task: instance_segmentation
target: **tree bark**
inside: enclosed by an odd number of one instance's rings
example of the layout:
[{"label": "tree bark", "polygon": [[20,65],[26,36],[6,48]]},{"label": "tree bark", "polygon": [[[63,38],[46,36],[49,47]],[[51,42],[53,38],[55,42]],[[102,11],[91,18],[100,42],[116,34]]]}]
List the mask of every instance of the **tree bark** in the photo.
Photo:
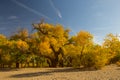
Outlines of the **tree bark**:
[{"label": "tree bark", "polygon": [[16,62],[16,68],[20,68],[19,65],[20,65],[19,62]]}]

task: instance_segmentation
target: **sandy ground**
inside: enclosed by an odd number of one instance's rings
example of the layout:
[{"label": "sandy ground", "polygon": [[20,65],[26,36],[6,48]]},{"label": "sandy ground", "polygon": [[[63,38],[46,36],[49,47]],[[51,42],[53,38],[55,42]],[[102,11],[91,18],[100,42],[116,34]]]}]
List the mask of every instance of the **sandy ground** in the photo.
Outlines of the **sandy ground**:
[{"label": "sandy ground", "polygon": [[0,80],[120,80],[120,67],[119,67],[115,65],[109,65],[111,66],[107,66],[101,70],[83,70],[79,69],[67,68],[31,68],[15,69],[7,69],[1,70],[0,68]]}]

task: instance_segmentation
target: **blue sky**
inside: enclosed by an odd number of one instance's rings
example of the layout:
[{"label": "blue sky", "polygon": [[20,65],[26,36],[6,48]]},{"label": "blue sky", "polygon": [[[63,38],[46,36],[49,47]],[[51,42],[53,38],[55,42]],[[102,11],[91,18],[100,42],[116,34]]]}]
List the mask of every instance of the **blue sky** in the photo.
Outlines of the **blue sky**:
[{"label": "blue sky", "polygon": [[32,28],[32,25],[30,24],[38,22],[42,19],[40,18],[45,18],[45,21],[51,23],[55,23],[53,24],[59,23],[66,27],[70,28],[73,31],[70,33],[75,34],[81,30],[85,30],[90,32],[90,33],[94,35],[95,39],[94,37],[95,42],[100,43],[101,43],[106,35],[106,34],[111,33],[116,34],[120,34],[120,0],[0,0],[0,33],[2,33],[6,35],[9,35],[19,28],[25,28],[29,29],[30,32]]}]

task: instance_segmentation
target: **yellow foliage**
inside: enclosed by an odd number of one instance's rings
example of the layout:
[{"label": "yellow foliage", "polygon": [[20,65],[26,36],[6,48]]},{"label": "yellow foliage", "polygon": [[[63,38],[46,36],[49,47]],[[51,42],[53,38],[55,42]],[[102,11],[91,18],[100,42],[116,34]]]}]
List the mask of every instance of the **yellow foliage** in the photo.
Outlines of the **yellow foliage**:
[{"label": "yellow foliage", "polygon": [[44,42],[49,42],[49,38],[46,36],[44,36],[43,41]]},{"label": "yellow foliage", "polygon": [[88,32],[86,31],[80,31],[75,38],[76,43],[82,45],[88,44],[92,43],[93,36]]},{"label": "yellow foliage", "polygon": [[26,29],[18,29],[18,31],[14,34],[10,36],[10,39],[13,40],[19,40],[20,39],[25,41],[27,38],[29,34],[28,35],[28,30]]},{"label": "yellow foliage", "polygon": [[50,48],[50,44],[47,42],[42,42],[41,44],[40,42],[39,48],[40,52],[44,54],[51,53],[52,51]]},{"label": "yellow foliage", "polygon": [[25,41],[20,40],[19,39],[16,43],[17,48],[23,51],[26,50],[28,50],[29,46]]},{"label": "yellow foliage", "polygon": [[72,44],[71,44],[67,46],[65,46],[65,53],[64,54],[66,55],[75,56],[79,54],[80,54],[80,52],[79,47]]},{"label": "yellow foliage", "polygon": [[3,34],[0,34],[0,39],[6,39],[6,35],[5,37]]},{"label": "yellow foliage", "polygon": [[55,26],[53,30],[53,32],[55,36],[60,38],[64,36],[64,28],[60,25],[59,24]]},{"label": "yellow foliage", "polygon": [[[120,41],[118,37],[112,34],[108,34],[102,46],[98,45],[94,45],[93,40],[93,35],[90,33],[86,31],[80,31],[77,35],[69,37],[69,30],[64,28],[63,26],[59,24],[55,25],[46,23],[39,23],[41,24],[37,24],[33,25],[35,30],[36,28],[37,30],[38,31],[30,35],[29,39],[28,37],[29,35],[27,30],[26,29],[22,29],[18,31],[15,35],[11,36],[10,39],[7,39],[5,35],[0,34],[0,56],[1,60],[10,61],[11,56],[14,57],[18,54],[18,56],[21,55],[21,60],[25,58],[28,62],[31,60],[31,57],[27,57],[27,59],[26,56],[30,56],[26,54],[22,55],[18,53],[20,53],[24,52],[24,53],[28,51],[26,50],[30,50],[31,54],[34,53],[39,53],[43,56],[51,60],[50,64],[55,67],[60,63],[57,61],[63,60],[63,63],[66,62],[65,64],[69,64],[73,66],[74,64],[78,66],[91,67],[101,68],[102,67],[109,63],[112,59],[113,58],[117,59],[114,57],[116,56],[118,60],[120,58],[116,54],[120,53]],[[36,54],[34,55],[38,57]],[[118,63],[119,65],[120,63],[120,62]],[[51,63],[54,62],[53,64]],[[41,57],[40,55],[39,57]]]},{"label": "yellow foliage", "polygon": [[46,23],[42,24],[41,23],[40,27],[46,29],[54,28],[53,27],[53,25]]},{"label": "yellow foliage", "polygon": [[2,55],[1,59],[3,60],[1,61],[8,62],[11,60],[11,56],[8,54],[4,54],[6,55]]},{"label": "yellow foliage", "polygon": [[64,37],[62,37],[58,40],[58,44],[62,45],[61,46],[65,44],[67,41],[68,40]]},{"label": "yellow foliage", "polygon": [[99,46],[98,46],[93,50],[92,50],[95,55],[95,63],[94,67],[98,69],[100,69],[104,66],[109,63],[109,56],[104,48],[103,48]]},{"label": "yellow foliage", "polygon": [[107,35],[104,40],[103,47],[104,48],[107,50],[107,53],[109,57],[107,58],[111,59],[115,57],[120,51],[120,43],[119,39],[117,35],[114,35],[110,33],[110,34]]},{"label": "yellow foliage", "polygon": [[57,41],[54,37],[51,37],[50,39],[50,43],[55,46],[58,42]]},{"label": "yellow foliage", "polygon": [[19,33],[18,32],[19,36],[27,37],[28,35],[28,30],[26,29],[21,29],[18,31]]},{"label": "yellow foliage", "polygon": [[6,41],[6,45],[10,47],[14,46],[13,45],[13,41]]},{"label": "yellow foliage", "polygon": [[4,45],[6,42],[7,41],[6,36],[5,36],[2,34],[0,34],[0,45]]}]

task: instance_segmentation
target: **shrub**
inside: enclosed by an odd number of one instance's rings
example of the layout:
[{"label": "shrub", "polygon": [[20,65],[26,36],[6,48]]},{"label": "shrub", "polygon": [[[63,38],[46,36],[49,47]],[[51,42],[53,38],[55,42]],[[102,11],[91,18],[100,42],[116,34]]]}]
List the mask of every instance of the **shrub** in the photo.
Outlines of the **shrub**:
[{"label": "shrub", "polygon": [[96,58],[94,66],[96,69],[100,69],[106,65],[108,61],[108,59],[103,55],[98,55],[100,56],[96,56]]},{"label": "shrub", "polygon": [[85,67],[93,67],[95,63],[95,57],[94,53],[87,53],[83,55],[80,60],[81,61],[81,65],[83,65]]}]

